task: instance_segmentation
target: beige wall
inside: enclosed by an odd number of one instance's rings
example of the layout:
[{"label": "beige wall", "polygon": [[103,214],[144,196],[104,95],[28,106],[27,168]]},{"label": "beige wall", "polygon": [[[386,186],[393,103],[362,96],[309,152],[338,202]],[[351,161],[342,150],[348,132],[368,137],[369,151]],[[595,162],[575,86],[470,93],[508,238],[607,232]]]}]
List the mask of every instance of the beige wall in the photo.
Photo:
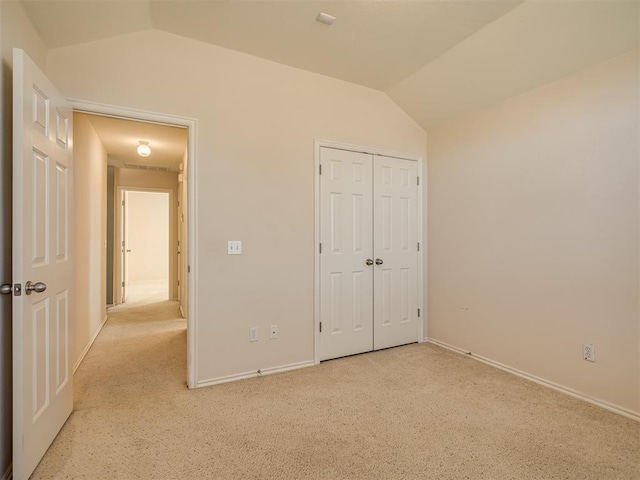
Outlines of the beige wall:
[{"label": "beige wall", "polygon": [[87,117],[81,114],[74,114],[74,178],[75,250],[75,313],[71,330],[75,339],[73,360],[75,365],[97,332],[106,316],[106,189],[107,157],[105,149]]},{"label": "beige wall", "polygon": [[163,281],[168,295],[169,279],[169,193],[137,191],[129,191],[126,196],[126,208],[127,248],[131,250],[128,256],[128,275],[129,285]]},{"label": "beige wall", "polygon": [[[12,198],[12,79],[13,47],[23,48],[39,67],[44,70],[47,51],[43,43],[27,19],[20,5],[16,2],[0,1],[0,50],[2,57],[0,73],[0,240],[0,284],[12,282],[11,248]],[[0,478],[8,469],[12,460],[12,336],[11,296],[2,295],[0,301]]]},{"label": "beige wall", "polygon": [[[553,83],[445,127],[428,132],[428,203],[429,337],[488,358],[612,404],[640,414],[640,382],[638,282],[639,265],[638,126],[638,56],[631,54]],[[585,362],[581,357],[582,342],[595,342],[597,363]]]},{"label": "beige wall", "polygon": [[[203,381],[260,369],[313,361],[314,221],[314,138],[373,146],[413,155],[424,155],[426,138],[423,130],[383,93],[163,32],[145,31],[107,40],[53,50],[48,58],[48,74],[63,92],[74,98],[196,118],[198,122],[196,193],[197,264],[192,266],[190,280],[197,274],[197,379]],[[243,240],[243,255],[226,256],[226,240]],[[248,343],[250,326],[259,326],[261,334],[259,342]],[[266,334],[270,324],[279,324],[279,339],[270,341]]]},{"label": "beige wall", "polygon": [[[177,298],[178,279],[177,272],[177,222],[178,174],[174,173],[154,171],[150,171],[139,169],[126,169],[118,168],[116,178],[116,188],[121,190],[129,188],[134,189],[162,189],[171,191],[170,228],[170,253],[171,251],[169,270],[169,296],[173,299]],[[120,223],[121,209],[116,207],[116,238],[120,239]],[[116,255],[115,259],[116,263],[116,278],[120,279],[120,268],[121,259],[120,255]],[[120,303],[119,297],[116,303]],[[119,240],[115,240],[117,245]],[[119,292],[118,288],[115,292]]]}]

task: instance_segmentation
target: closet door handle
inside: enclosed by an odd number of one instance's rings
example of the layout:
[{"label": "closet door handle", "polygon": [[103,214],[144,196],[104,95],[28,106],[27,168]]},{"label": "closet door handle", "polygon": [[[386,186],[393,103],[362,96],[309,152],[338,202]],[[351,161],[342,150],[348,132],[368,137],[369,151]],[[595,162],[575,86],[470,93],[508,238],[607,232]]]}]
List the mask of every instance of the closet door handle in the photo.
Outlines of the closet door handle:
[{"label": "closet door handle", "polygon": [[373,263],[374,263],[372,259],[367,259],[366,261],[366,265],[369,266],[373,265]]},{"label": "closet door handle", "polygon": [[376,265],[381,265],[383,264],[383,260],[379,258],[378,257],[375,261]]}]

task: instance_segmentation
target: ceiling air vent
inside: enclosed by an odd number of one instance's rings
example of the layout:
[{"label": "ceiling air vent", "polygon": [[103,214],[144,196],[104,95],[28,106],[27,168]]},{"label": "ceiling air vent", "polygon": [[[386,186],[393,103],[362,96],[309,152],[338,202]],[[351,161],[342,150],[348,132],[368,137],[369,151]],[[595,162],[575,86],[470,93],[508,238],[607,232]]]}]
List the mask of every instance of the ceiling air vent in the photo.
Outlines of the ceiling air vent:
[{"label": "ceiling air vent", "polygon": [[170,167],[157,166],[142,164],[133,164],[125,163],[125,168],[132,169],[137,169],[146,170],[157,171],[170,172]]}]

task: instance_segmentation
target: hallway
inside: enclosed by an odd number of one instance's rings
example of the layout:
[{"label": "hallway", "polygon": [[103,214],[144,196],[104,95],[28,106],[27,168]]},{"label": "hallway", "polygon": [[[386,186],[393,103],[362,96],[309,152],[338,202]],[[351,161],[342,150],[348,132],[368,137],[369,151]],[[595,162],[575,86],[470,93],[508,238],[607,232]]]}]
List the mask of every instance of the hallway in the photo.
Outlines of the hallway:
[{"label": "hallway", "polygon": [[166,301],[155,303],[145,303],[137,300],[109,310],[107,322],[74,377],[74,413],[85,408],[100,407],[116,404],[135,396],[150,396],[166,390],[169,385],[174,385],[178,388],[186,388],[186,320],[181,318],[178,301]]},{"label": "hallway", "polygon": [[136,461],[131,452],[138,451],[152,439],[146,439],[155,426],[163,430],[161,421],[152,411],[168,408],[166,403],[158,400],[161,396],[174,395],[180,391],[188,392],[186,385],[186,319],[181,318],[178,301],[165,301],[152,303],[153,296],[142,295],[125,304],[109,309],[107,322],[74,376],[74,411],[43,459],[30,478],[132,478],[131,463]]}]

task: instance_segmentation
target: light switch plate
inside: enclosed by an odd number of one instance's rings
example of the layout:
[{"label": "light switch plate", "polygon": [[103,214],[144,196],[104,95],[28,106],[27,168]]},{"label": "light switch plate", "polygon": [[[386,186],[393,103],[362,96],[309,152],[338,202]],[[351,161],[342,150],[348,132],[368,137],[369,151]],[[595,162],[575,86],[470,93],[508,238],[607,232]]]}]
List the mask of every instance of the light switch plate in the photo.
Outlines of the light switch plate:
[{"label": "light switch plate", "polygon": [[230,255],[238,255],[242,253],[242,242],[240,241],[228,241],[228,249],[227,254]]}]

